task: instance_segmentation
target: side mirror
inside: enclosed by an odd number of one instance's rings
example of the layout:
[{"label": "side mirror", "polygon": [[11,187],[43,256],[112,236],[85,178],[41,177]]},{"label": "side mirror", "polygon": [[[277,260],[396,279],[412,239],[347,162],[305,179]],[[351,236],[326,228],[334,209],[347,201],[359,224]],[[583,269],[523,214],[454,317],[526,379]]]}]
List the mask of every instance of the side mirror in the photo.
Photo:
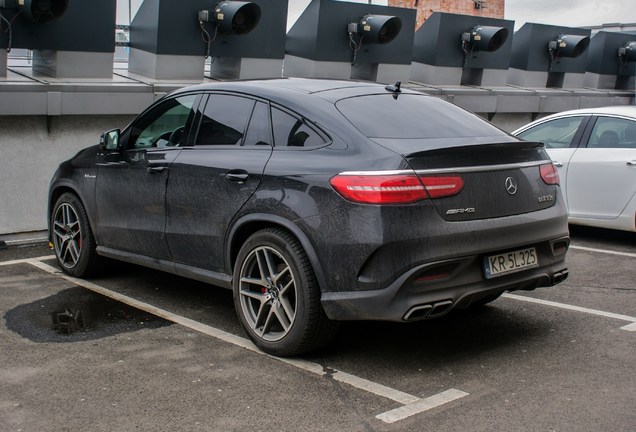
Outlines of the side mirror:
[{"label": "side mirror", "polygon": [[120,149],[119,148],[120,129],[113,129],[102,134],[100,140],[100,145],[103,149],[112,151]]}]

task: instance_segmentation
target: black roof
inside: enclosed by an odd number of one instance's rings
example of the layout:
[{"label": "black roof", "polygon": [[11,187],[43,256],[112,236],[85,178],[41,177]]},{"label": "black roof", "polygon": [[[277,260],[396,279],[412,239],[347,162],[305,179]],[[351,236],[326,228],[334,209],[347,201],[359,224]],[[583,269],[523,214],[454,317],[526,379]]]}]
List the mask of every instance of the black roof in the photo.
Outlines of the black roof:
[{"label": "black roof", "polygon": [[[224,90],[249,94],[273,100],[292,100],[303,95],[314,95],[333,103],[343,98],[365,94],[386,94],[385,85],[371,82],[343,80],[315,79],[302,78],[276,78],[278,79],[231,81],[196,85],[182,88],[177,93],[193,91],[212,90]],[[409,93],[422,94],[418,92],[402,90]]]}]

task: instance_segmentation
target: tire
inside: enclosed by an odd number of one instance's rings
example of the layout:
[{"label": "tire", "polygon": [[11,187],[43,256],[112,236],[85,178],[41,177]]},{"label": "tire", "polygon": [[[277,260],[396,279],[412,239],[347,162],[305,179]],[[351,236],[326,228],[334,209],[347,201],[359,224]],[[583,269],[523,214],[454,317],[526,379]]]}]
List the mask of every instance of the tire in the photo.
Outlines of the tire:
[{"label": "tire", "polygon": [[85,277],[95,275],[101,269],[102,261],[96,252],[96,243],[83,205],[77,196],[68,192],[61,195],[56,202],[53,210],[50,222],[53,247],[57,261],[64,273],[76,277]]},{"label": "tire", "polygon": [[234,270],[233,287],[235,308],[241,324],[251,340],[263,351],[269,354],[279,356],[288,356],[297,355],[323,347],[333,339],[339,326],[338,322],[330,321],[325,314],[320,303],[320,290],[311,264],[298,240],[287,231],[276,228],[261,230],[248,238],[239,252]]}]

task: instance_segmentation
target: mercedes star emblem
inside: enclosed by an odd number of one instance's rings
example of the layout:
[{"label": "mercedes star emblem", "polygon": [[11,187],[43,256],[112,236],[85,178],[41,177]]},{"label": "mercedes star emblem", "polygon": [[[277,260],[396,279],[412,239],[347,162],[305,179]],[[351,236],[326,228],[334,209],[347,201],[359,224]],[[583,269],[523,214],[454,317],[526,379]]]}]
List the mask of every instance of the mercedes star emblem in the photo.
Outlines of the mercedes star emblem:
[{"label": "mercedes star emblem", "polygon": [[508,194],[513,195],[517,192],[518,188],[516,180],[512,177],[507,177],[505,180],[505,187]]}]

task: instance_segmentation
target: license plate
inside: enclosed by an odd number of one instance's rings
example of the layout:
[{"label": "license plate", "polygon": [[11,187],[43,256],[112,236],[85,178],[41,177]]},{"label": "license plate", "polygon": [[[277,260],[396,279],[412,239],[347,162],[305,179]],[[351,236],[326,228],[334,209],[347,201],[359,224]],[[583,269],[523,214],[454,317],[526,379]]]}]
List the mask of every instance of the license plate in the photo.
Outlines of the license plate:
[{"label": "license plate", "polygon": [[535,248],[526,248],[528,249],[519,250],[497,255],[487,256],[484,260],[484,269],[486,278],[489,279],[516,272],[535,267],[539,265]]}]

